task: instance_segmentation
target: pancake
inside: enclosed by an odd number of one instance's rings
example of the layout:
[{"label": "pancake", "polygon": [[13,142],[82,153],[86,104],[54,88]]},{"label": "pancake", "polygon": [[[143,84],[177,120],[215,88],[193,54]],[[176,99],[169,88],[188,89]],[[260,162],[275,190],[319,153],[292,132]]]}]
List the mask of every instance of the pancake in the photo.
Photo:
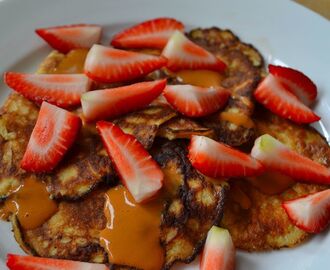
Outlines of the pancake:
[{"label": "pancake", "polygon": [[[52,173],[46,174],[38,174],[37,177],[46,182],[48,190],[53,198],[77,199],[90,191],[106,177],[110,181],[112,181],[111,175],[113,175],[110,159],[108,157],[98,136],[90,132],[88,129],[82,128],[74,145],[70,151]],[[0,152],[1,156],[0,167],[0,197],[3,199],[9,196],[22,182],[22,180],[30,174],[20,168],[20,163],[23,156],[38,115],[39,108],[31,102],[17,94],[11,94],[7,100],[2,110],[0,117]]]},{"label": "pancake", "polygon": [[217,113],[212,116],[206,118],[202,123],[215,130],[218,140],[232,146],[238,146],[248,142],[252,138],[254,137],[255,131],[252,118],[254,104],[252,96],[253,92],[260,80],[264,66],[263,59],[259,52],[251,45],[241,42],[238,37],[228,30],[224,30],[215,27],[206,29],[195,29],[188,33],[188,37],[193,41],[222,59],[228,65],[224,75],[224,79],[221,81],[222,86],[231,90],[231,96],[227,106],[221,113]]},{"label": "pancake", "polygon": [[[230,182],[231,190],[228,195],[228,199],[225,205],[224,217],[221,224],[230,231],[233,240],[236,247],[244,250],[253,251],[258,251],[288,247],[293,247],[308,238],[309,234],[295,227],[290,221],[286,213],[281,206],[281,202],[284,200],[292,199],[326,189],[328,186],[300,183],[290,183],[290,187],[279,193],[280,194],[269,195],[262,191],[250,181],[246,179],[238,180],[235,179]],[[267,133],[273,136],[299,153],[325,166],[330,168],[330,147],[324,138],[314,129],[310,127],[297,125],[289,121],[276,116],[266,110],[261,110],[256,113],[256,117],[255,121],[258,133],[260,135]],[[237,201],[237,193],[242,192],[241,198]],[[242,202],[242,198],[248,201],[247,206]],[[272,181],[266,177],[261,181]]]},{"label": "pancake", "polygon": [[[326,187],[298,183],[279,195],[268,196],[262,193],[248,180],[244,179],[231,181],[229,186],[225,181],[210,179],[200,174],[192,167],[187,158],[187,141],[176,139],[187,139],[194,134],[208,136],[234,146],[248,145],[258,134],[269,133],[295,148],[303,154],[329,166],[330,159],[329,148],[324,139],[313,129],[298,126],[269,114],[262,113],[264,118],[253,118],[254,107],[252,93],[263,75],[263,60],[257,50],[250,45],[241,42],[232,32],[216,28],[192,30],[188,35],[190,39],[217,55],[227,63],[228,69],[223,76],[222,86],[232,89],[232,94],[225,111],[197,121],[180,116],[163,102],[158,103],[139,111],[128,114],[114,120],[125,132],[135,135],[144,146],[149,149],[155,159],[160,165],[165,175],[165,185],[166,203],[161,219],[161,231],[160,240],[165,252],[165,264],[163,269],[170,269],[175,262],[191,262],[201,251],[208,231],[212,225],[219,225],[224,214],[222,225],[229,229],[237,247],[248,250],[262,250],[295,245],[307,237],[306,233],[293,226],[280,206],[281,200],[324,189]],[[94,262],[107,262],[107,255],[99,243],[99,233],[104,227],[106,222],[103,210],[105,189],[117,184],[117,178],[111,167],[111,163],[92,124],[83,126],[76,143],[56,169],[50,174],[36,175],[40,180],[45,181],[52,197],[59,201],[59,211],[41,226],[32,230],[22,230],[16,217],[11,217],[16,240],[27,253],[40,256]],[[0,117],[0,142],[2,158],[0,165],[0,197],[5,198],[22,182],[27,173],[18,168],[38,113],[38,107],[21,96],[13,93],[7,101]],[[53,51],[40,66],[39,73],[58,73],[69,56]],[[181,83],[172,75],[163,70],[152,73],[147,79],[157,79],[167,76],[169,83]],[[129,266],[110,265],[111,269],[136,269]],[[94,89],[118,86],[94,83]],[[246,203],[237,202],[236,192],[241,192]],[[303,143],[307,137],[309,144]],[[82,71],[80,66],[75,72]],[[224,209],[225,200],[228,196],[227,202]]]},{"label": "pancake", "polygon": [[35,124],[38,114],[38,108],[31,102],[17,94],[11,94],[6,101],[1,110],[0,117],[0,157],[1,155],[0,164],[0,199],[4,199],[10,195],[15,190],[19,187],[23,179],[29,175],[26,172],[20,168],[20,163],[23,156],[31,133]]},{"label": "pancake", "polygon": [[163,269],[170,269],[175,262],[183,262],[188,263],[195,259],[201,250],[205,240],[208,231],[214,224],[218,224],[222,217],[224,200],[227,187],[225,183],[221,181],[211,181],[196,171],[191,165],[186,156],[187,152],[185,143],[181,141],[176,141],[168,142],[164,142],[156,145],[152,152],[155,159],[161,166],[165,176],[164,187],[165,193],[168,197],[166,206],[162,215],[161,230],[161,242],[165,250],[165,264]]},{"label": "pancake", "polygon": [[39,178],[47,183],[47,188],[52,198],[72,200],[78,199],[91,191],[102,182],[105,181],[111,184],[116,183],[115,175],[109,158],[98,135],[91,132],[83,127],[75,143],[68,153],[58,166],[54,169],[52,173],[46,174],[42,174]]},{"label": "pancake", "polygon": [[[190,164],[186,156],[186,144],[181,141],[157,143],[152,150],[154,157],[161,165],[166,178],[164,190],[166,203],[161,219],[161,230],[160,241],[165,250],[165,264],[163,269],[169,269],[176,261],[190,263],[199,253],[203,245],[208,231],[213,224],[218,224],[222,216],[225,194],[227,187],[225,183],[218,180],[214,182],[198,173]],[[40,227],[30,230],[23,229],[16,218],[12,216],[12,221],[15,237],[19,244],[27,253],[39,256],[94,262],[107,262],[107,256],[99,243],[99,231],[105,227],[105,219],[103,208],[105,202],[104,189],[99,188],[82,198],[74,202],[63,201],[59,202],[59,211]],[[121,266],[113,265],[111,269],[135,269],[128,266]]]},{"label": "pancake", "polygon": [[15,238],[25,252],[29,254],[45,257],[67,259],[83,261],[99,263],[107,262],[107,254],[99,244],[99,232],[104,228],[106,221],[103,211],[103,207],[105,202],[104,189],[97,189],[78,201],[71,202],[63,201],[59,203],[59,208],[57,213],[53,215],[50,219],[41,226],[35,229],[29,230],[23,230],[15,216],[12,219]]},{"label": "pancake", "polygon": [[213,129],[205,127],[197,122],[188,118],[183,117],[179,116],[168,121],[162,125],[158,131],[157,136],[165,138],[170,140],[179,139],[188,139],[193,135],[208,136],[206,137],[214,138],[215,135]]},{"label": "pancake", "polygon": [[157,134],[160,125],[166,122],[178,114],[168,106],[161,106],[153,105],[141,110],[134,112],[128,114],[118,119],[114,120],[114,123],[118,125],[124,132],[135,136],[138,141],[147,149],[151,147]]}]

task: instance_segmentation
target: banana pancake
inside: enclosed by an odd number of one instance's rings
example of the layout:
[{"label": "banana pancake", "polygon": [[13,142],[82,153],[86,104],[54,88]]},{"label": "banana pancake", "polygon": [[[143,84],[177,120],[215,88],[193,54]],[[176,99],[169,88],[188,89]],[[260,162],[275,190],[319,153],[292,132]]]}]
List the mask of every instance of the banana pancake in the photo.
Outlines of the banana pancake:
[{"label": "banana pancake", "polygon": [[28,230],[22,228],[19,222],[15,216],[12,217],[12,221],[15,238],[24,251],[30,254],[43,257],[60,258],[98,263],[107,262],[107,254],[99,244],[99,234],[106,224],[106,220],[103,213],[103,207],[105,202],[104,189],[99,188],[86,196],[82,199],[75,201],[63,201],[59,203],[58,210],[52,217],[41,226],[37,228]]},{"label": "banana pancake", "polygon": [[[98,148],[98,140],[95,136],[95,131],[89,124],[83,127],[82,142],[71,149],[67,156],[55,171],[55,174],[44,175],[40,178],[46,182],[53,197],[60,198],[73,198],[77,200],[73,202],[60,201],[57,213],[41,226],[31,230],[23,229],[14,215],[12,219],[16,239],[25,251],[38,256],[60,258],[96,262],[107,262],[107,257],[103,248],[99,245],[97,233],[104,223],[103,207],[97,207],[97,212],[94,208],[94,215],[88,215],[88,211],[78,214],[78,209],[82,207],[90,208],[94,201],[96,206],[104,202],[102,191],[98,189],[88,194],[82,198],[70,193],[75,189],[71,188],[64,189],[74,183],[74,177],[76,173],[76,168],[85,168],[81,166],[77,166],[61,169],[61,164],[67,164],[67,159],[73,164],[79,163],[79,156],[76,151],[87,153],[104,155],[105,153],[102,147]],[[181,177],[185,178],[183,185],[173,187],[167,198],[166,207],[163,212],[162,233],[161,241],[166,251],[166,261],[164,269],[168,269],[176,261],[190,262],[199,253],[209,228],[220,220],[224,201],[224,188],[220,185],[214,185],[209,183],[191,167],[187,168],[189,161],[185,158],[183,166],[188,169],[179,168],[175,172],[183,171],[176,177],[173,171],[173,178]],[[134,134],[146,147],[151,147],[159,126],[177,115],[177,113],[167,106],[152,106],[143,110],[129,114],[115,120],[126,132]],[[55,68],[62,63],[60,54],[53,52],[40,67],[44,73],[47,67]],[[182,221],[179,217],[174,225],[168,222],[177,218],[173,212],[177,200],[181,200],[181,196],[185,198],[181,210],[186,218]],[[112,265],[113,269],[135,269],[128,266],[122,266]],[[90,183],[83,171],[77,174]],[[99,159],[98,164],[104,169],[107,164]],[[31,105],[36,112],[35,119],[39,110],[32,102]],[[181,156],[185,151],[185,146],[180,146]],[[195,127],[197,127],[188,120],[184,121]],[[51,64],[52,56],[57,64]],[[195,237],[190,239],[190,233],[194,233]],[[178,231],[177,236],[173,235],[174,230]],[[25,102],[29,102],[24,98],[18,95]],[[198,208],[204,215],[199,215]],[[62,182],[63,177],[68,180]],[[180,248],[181,243],[186,246]],[[171,234],[173,239],[168,239]],[[150,131],[147,127],[153,127]],[[205,128],[210,133],[210,129]]]},{"label": "banana pancake", "polygon": [[[253,91],[263,75],[263,60],[257,50],[250,45],[241,42],[231,31],[214,28],[193,30],[187,35],[190,39],[223,59],[229,67],[221,77],[221,85],[232,90],[231,97],[225,110],[199,120],[187,118],[177,113],[164,102],[155,103],[141,110],[133,112],[112,120],[126,132],[134,135],[149,150],[164,172],[164,208],[162,212],[159,240],[165,252],[165,262],[162,269],[170,269],[175,262],[191,262],[201,251],[208,231],[212,226],[221,224],[229,229],[237,247],[248,250],[261,250],[295,245],[309,235],[292,225],[280,204],[282,200],[324,189],[325,187],[316,185],[284,183],[280,193],[269,195],[258,179],[236,179],[226,183],[225,179],[211,179],[201,174],[194,169],[187,158],[187,140],[193,135],[204,135],[234,146],[248,145],[259,134],[269,133],[299,152],[329,167],[330,163],[330,151],[326,142],[315,130],[293,124],[264,111],[254,114]],[[52,198],[58,200],[58,212],[36,229],[23,229],[15,215],[11,217],[16,240],[26,252],[37,256],[59,258],[92,262],[108,262],[107,252],[101,247],[99,238],[100,232],[106,226],[106,218],[104,214],[105,194],[107,189],[118,184],[118,179],[112,168],[111,163],[95,130],[94,123],[84,124],[78,139],[60,164],[52,173],[36,175],[38,179],[45,182]],[[0,149],[2,157],[0,165],[0,198],[6,198],[16,189],[29,174],[20,169],[19,163],[23,155],[38,114],[38,107],[18,94],[12,93],[2,109],[0,117]],[[53,51],[40,66],[38,73],[78,73],[82,72],[87,50],[75,50],[66,55]],[[184,83],[167,71],[163,70],[154,73],[146,79],[168,78],[169,83]],[[137,269],[130,266],[110,265],[110,269]],[[118,86],[94,83],[93,89]]]},{"label": "banana pancake", "polygon": [[[82,128],[77,140],[70,152],[53,172],[48,174],[38,174],[38,178],[45,181],[48,189],[52,197],[57,198],[77,199],[92,190],[104,177],[111,176],[113,173],[110,161],[98,136],[90,132],[88,129]],[[32,131],[38,115],[39,109],[36,105],[18,94],[11,94],[2,109],[0,117],[0,128],[1,132],[0,137],[0,152],[2,157],[0,165],[1,178],[0,181],[0,197],[5,198],[20,185],[23,178],[30,174],[20,168],[20,162],[23,156]],[[107,179],[111,180],[111,177]]]},{"label": "banana pancake", "polygon": [[[250,251],[257,251],[287,247],[291,247],[298,244],[307,238],[309,234],[301,230],[293,225],[281,205],[282,200],[293,199],[304,195],[313,193],[328,188],[327,186],[302,183],[296,182],[292,180],[284,178],[284,176],[271,173],[256,178],[239,180],[235,179],[230,182],[231,189],[228,195],[228,199],[225,205],[224,217],[222,221],[222,226],[226,227],[230,232],[236,247]],[[257,128],[258,136],[267,133],[276,138],[297,152],[327,167],[330,167],[330,147],[324,138],[314,129],[310,127],[298,125],[277,116],[265,110],[260,109],[256,114],[255,123]]]},{"label": "banana pancake", "polygon": [[17,94],[13,93],[7,99],[1,110],[0,119],[0,153],[1,157],[0,164],[0,199],[4,199],[6,198],[21,185],[22,179],[29,175],[25,171],[20,168],[20,163],[27,145],[30,135],[32,131],[38,115],[38,108],[31,102]]},{"label": "banana pancake", "polygon": [[165,176],[164,187],[165,193],[170,198],[166,200],[165,210],[162,215],[161,228],[161,242],[165,250],[165,264],[163,269],[168,269],[177,261],[188,263],[192,261],[198,254],[202,248],[208,231],[214,224],[218,224],[221,220],[227,185],[220,180],[212,181],[199,173],[192,167],[186,156],[187,152],[186,142],[181,141],[164,141],[155,145],[153,149],[151,150],[156,161],[160,164]]},{"label": "banana pancake", "polygon": [[135,136],[137,140],[141,142],[143,146],[147,149],[151,147],[157,134],[159,127],[164,123],[176,116],[178,114],[168,106],[160,106],[154,105],[146,108],[126,115],[118,119],[114,120],[114,123],[118,125],[124,132]]},{"label": "banana pancake", "polygon": [[169,140],[178,139],[188,139],[193,135],[208,136],[206,137],[214,138],[214,131],[210,128],[205,127],[199,123],[195,121],[185,117],[179,116],[168,121],[162,125],[158,131],[157,136],[169,139]]},{"label": "banana pancake", "polygon": [[204,125],[213,129],[216,133],[217,139],[230,145],[237,146],[244,144],[254,137],[255,130],[252,118],[254,103],[252,96],[253,92],[260,80],[263,72],[264,64],[263,59],[259,52],[251,45],[241,42],[238,37],[233,34],[230,30],[224,30],[215,27],[206,29],[195,29],[188,33],[188,37],[194,42],[221,58],[227,64],[227,68],[221,83],[222,86],[231,90],[231,96],[227,106],[223,111],[206,118],[203,122]]}]

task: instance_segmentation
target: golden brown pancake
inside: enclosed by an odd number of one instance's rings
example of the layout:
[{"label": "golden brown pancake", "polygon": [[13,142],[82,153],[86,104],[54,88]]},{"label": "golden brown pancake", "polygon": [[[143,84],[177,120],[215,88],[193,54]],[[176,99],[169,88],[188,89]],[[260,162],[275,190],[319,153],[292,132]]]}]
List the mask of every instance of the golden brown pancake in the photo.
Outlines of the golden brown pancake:
[{"label": "golden brown pancake", "polygon": [[[267,113],[255,119],[253,115],[254,106],[252,98],[252,94],[263,73],[263,60],[259,53],[250,45],[241,42],[232,32],[216,28],[192,30],[188,35],[192,40],[220,57],[227,63],[228,68],[223,77],[222,86],[232,89],[232,94],[225,111],[197,121],[181,116],[165,105],[153,105],[137,112],[133,112],[115,120],[126,132],[135,135],[146,148],[150,148],[154,158],[161,166],[165,176],[166,205],[162,215],[160,240],[165,250],[166,255],[164,269],[169,269],[174,263],[179,261],[188,263],[194,259],[201,250],[207,233],[212,225],[219,224],[222,216],[225,198],[229,192],[222,224],[230,230],[236,246],[248,250],[261,250],[293,245],[303,240],[308,235],[292,225],[280,205],[281,200],[324,189],[321,185],[296,184],[286,191],[278,195],[269,196],[261,192],[247,180],[232,180],[230,193],[229,185],[222,181],[207,178],[196,171],[186,158],[187,141],[176,139],[181,138],[187,139],[194,134],[208,136],[235,146],[251,143],[257,134],[269,133],[303,154],[328,166],[330,162],[329,148],[324,139],[313,129],[298,126]],[[105,177],[111,176],[104,185],[108,187],[116,182],[110,162],[92,125],[85,125],[75,145],[53,173],[38,176],[47,183],[51,195],[59,200],[59,211],[40,227],[32,230],[23,230],[14,216],[12,220],[16,239],[26,252],[40,256],[96,262],[107,262],[107,256],[99,244],[98,233],[105,225],[105,218],[103,213],[104,188],[99,186]],[[23,180],[25,172],[19,169],[19,164],[38,113],[38,107],[19,95],[14,94],[9,97],[0,117],[0,142],[2,158],[0,165],[0,194],[4,199]],[[58,67],[69,57],[54,51],[41,65],[38,73],[47,73],[58,72]],[[156,79],[169,76],[169,83],[178,83],[177,79],[164,71],[158,71],[148,77]],[[111,269],[135,269],[131,267],[111,265]],[[242,192],[243,200],[238,202],[234,192]],[[93,84],[97,87],[104,88],[110,85]],[[155,140],[155,136],[166,138]],[[62,199],[76,199],[70,202]]]},{"label": "golden brown pancake", "polygon": [[151,147],[157,134],[160,125],[166,122],[176,116],[178,114],[168,106],[159,106],[153,105],[141,110],[134,112],[128,114],[118,119],[114,120],[114,123],[118,125],[124,132],[135,136],[137,140],[141,142],[143,146],[147,149]]},{"label": "golden brown pancake", "polygon": [[217,113],[210,117],[207,117],[203,123],[207,126],[214,129],[219,140],[233,146],[238,146],[247,142],[253,137],[255,132],[252,120],[252,116],[254,107],[254,103],[252,97],[253,92],[260,80],[263,69],[263,58],[253,46],[242,42],[230,31],[213,27],[206,29],[194,29],[187,35],[192,41],[200,45],[220,58],[228,65],[222,82],[222,86],[231,90],[231,97],[226,108],[221,113]]},{"label": "golden brown pancake", "polygon": [[[257,251],[287,247],[291,247],[297,245],[310,235],[294,226],[290,221],[286,213],[281,206],[281,202],[284,200],[292,199],[328,188],[327,186],[301,183],[295,183],[283,192],[273,195],[267,195],[246,179],[239,180],[234,178],[230,183],[231,187],[225,207],[224,217],[222,221],[222,226],[226,227],[230,232],[236,247],[250,251]],[[300,126],[276,116],[266,110],[261,110],[256,113],[256,117],[255,121],[258,133],[260,135],[268,133],[299,153],[325,166],[330,167],[330,147],[324,138],[314,129],[307,126]],[[243,192],[240,199],[237,200],[237,192]],[[249,201],[245,208],[246,203],[242,203],[242,197]],[[262,181],[272,181],[266,177]]]},{"label": "golden brown pancake", "polygon": [[34,104],[17,94],[11,94],[6,101],[1,110],[0,119],[0,157],[1,155],[0,164],[0,199],[4,199],[20,186],[21,182],[28,174],[20,168],[20,164],[31,133],[37,118],[38,110]]},{"label": "golden brown pancake", "polygon": [[161,166],[165,176],[165,182],[164,190],[168,197],[166,206],[162,216],[161,231],[161,242],[165,250],[165,262],[164,269],[168,269],[177,261],[188,263],[192,261],[198,254],[202,248],[208,231],[214,224],[218,224],[222,217],[226,188],[226,184],[219,180],[214,182],[197,172],[191,165],[186,156],[187,153],[186,144],[182,141],[165,142],[158,143],[152,150],[154,158]]},{"label": "golden brown pancake", "polygon": [[208,136],[206,137],[214,138],[215,134],[214,135],[214,130],[210,128],[208,128],[195,121],[188,118],[182,117],[184,116],[179,116],[168,121],[162,125],[158,131],[157,136],[169,139],[169,140],[180,139],[189,139],[193,135]]},{"label": "golden brown pancake", "polygon": [[23,230],[15,217],[12,218],[15,238],[22,248],[27,253],[39,256],[46,257],[67,259],[99,263],[107,262],[107,254],[99,244],[99,232],[104,228],[106,221],[103,211],[105,201],[104,190],[98,189],[89,194],[82,199],[72,202],[63,201],[59,203],[59,211],[41,226],[35,229],[29,230]]},{"label": "golden brown pancake", "polygon": [[[44,180],[52,197],[57,198],[77,199],[90,191],[106,177],[110,180],[113,173],[110,161],[98,136],[90,132],[88,129],[82,128],[73,147],[54,171],[48,174],[40,174],[37,176],[40,180]],[[39,109],[36,105],[18,94],[11,94],[2,109],[0,117],[0,152],[1,156],[0,167],[1,176],[0,181],[0,197],[5,198],[20,185],[22,180],[29,174],[20,168],[20,163],[23,156],[29,139],[38,115]]]}]

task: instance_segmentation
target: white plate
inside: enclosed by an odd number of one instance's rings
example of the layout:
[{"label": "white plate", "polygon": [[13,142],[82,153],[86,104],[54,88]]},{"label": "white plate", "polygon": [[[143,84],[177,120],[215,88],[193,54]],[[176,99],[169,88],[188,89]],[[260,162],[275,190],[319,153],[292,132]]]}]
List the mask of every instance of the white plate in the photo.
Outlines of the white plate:
[{"label": "white plate", "polygon": [[[104,25],[104,41],[109,42],[111,35],[116,31],[128,25],[150,18],[161,16],[172,16],[182,21],[189,27],[199,26],[203,27],[218,26],[222,28],[229,28],[241,37],[243,41],[251,43],[259,49],[267,62],[286,64],[301,70],[308,74],[318,85],[320,94],[316,110],[318,114],[322,116],[322,123],[315,125],[325,136],[329,141],[330,121],[330,22],[289,0],[202,0],[198,1],[186,0],[165,0],[157,1],[139,0],[104,0],[100,1],[90,0],[53,1],[37,0],[24,1],[8,0],[0,0],[0,74],[6,70],[32,72],[37,68],[37,64],[51,51],[33,32],[35,28],[64,24],[85,22],[90,23],[96,23]],[[299,247],[292,249],[285,249],[264,253],[252,253],[238,252],[237,259],[237,269],[252,270],[281,270],[285,269],[296,270],[325,270],[330,268],[330,233],[324,233],[314,237]],[[7,252],[24,254],[14,240],[9,224],[0,222],[0,269],[5,269],[5,259]],[[0,98],[2,102],[8,93],[8,89],[0,82]],[[198,269],[196,261],[195,265],[181,266],[177,269]]]}]

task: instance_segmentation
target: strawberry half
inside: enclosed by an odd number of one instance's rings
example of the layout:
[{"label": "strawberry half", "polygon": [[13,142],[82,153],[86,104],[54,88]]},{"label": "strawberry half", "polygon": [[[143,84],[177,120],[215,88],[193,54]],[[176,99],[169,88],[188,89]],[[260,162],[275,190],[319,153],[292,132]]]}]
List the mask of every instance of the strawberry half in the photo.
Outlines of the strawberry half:
[{"label": "strawberry half", "polygon": [[272,112],[284,118],[289,119],[297,123],[311,123],[320,120],[320,117],[315,114],[312,110],[305,105],[293,94],[289,91],[270,73],[258,86],[254,93],[254,96],[258,102],[259,102]]},{"label": "strawberry half", "polygon": [[134,136],[125,133],[117,126],[109,122],[99,121],[96,126],[98,131],[102,138],[104,144],[109,156],[113,162],[123,183],[138,203],[143,202],[153,197],[161,188],[163,184],[163,174],[157,163],[152,158],[148,152],[144,148],[141,143],[138,142]]},{"label": "strawberry half", "polygon": [[70,112],[45,102],[43,102],[41,106],[36,124],[33,130],[25,153],[21,162],[21,168],[30,172],[49,172],[58,164],[75,140],[81,125],[81,121],[79,117]]},{"label": "strawberry half", "polygon": [[212,226],[207,235],[206,241],[202,255],[200,266],[200,270],[235,270],[235,248],[231,237],[228,230],[214,226]]},{"label": "strawberry half", "polygon": [[83,113],[86,120],[89,121],[114,117],[133,111],[140,109],[146,106],[161,94],[166,85],[166,79],[162,80],[138,83],[116,88],[101,90],[90,91],[82,95],[81,101]]},{"label": "strawberry half", "polygon": [[184,30],[184,25],[180,22],[174,19],[170,18],[158,18],[149,20],[136,25],[121,32],[115,35],[111,43],[112,46],[120,48],[148,48],[163,49],[169,39],[175,30],[182,31]]},{"label": "strawberry half", "polygon": [[69,25],[59,26],[47,28],[36,29],[35,32],[42,38],[53,48],[63,53],[68,53],[70,50],[84,48],[90,48],[94,44],[99,43],[101,36],[102,29],[100,25],[84,24],[76,24],[74,25]]},{"label": "strawberry half", "polygon": [[317,96],[317,87],[311,79],[301,72],[297,70],[291,68],[272,65],[268,66],[269,71],[285,88],[296,96],[302,102],[307,106],[310,106],[315,100]]},{"label": "strawberry half", "polygon": [[167,67],[171,70],[174,71],[185,69],[208,69],[218,71],[222,71],[226,68],[226,64],[219,59],[214,55],[191,41],[182,33],[176,30],[169,40],[162,53],[162,55],[168,59]]},{"label": "strawberry half", "polygon": [[107,266],[103,264],[95,264],[83,262],[68,260],[54,259],[37,257],[29,256],[24,256],[12,254],[7,254],[7,265],[10,270],[92,270],[90,269],[97,270],[110,270]]},{"label": "strawberry half", "polygon": [[94,80],[108,83],[126,81],[142,77],[153,71],[158,69],[166,65],[167,61],[164,57],[159,57],[140,53],[116,49],[99,45],[94,45],[90,50],[86,58],[84,69],[87,76]]},{"label": "strawberry half", "polygon": [[217,142],[209,138],[202,136],[197,136],[193,135],[190,142],[188,157],[192,165],[199,171],[207,176],[215,178],[228,177],[238,177],[260,175],[263,171],[263,166],[256,160],[244,153],[230,147],[222,143]]},{"label": "strawberry half", "polygon": [[283,202],[282,205],[294,225],[303,230],[310,233],[318,233],[322,231],[329,225],[330,219],[330,189],[329,189],[295,199]]},{"label": "strawberry half", "polygon": [[330,170],[318,163],[293,151],[279,141],[267,134],[265,134],[256,139],[254,146],[251,152],[251,154],[254,158],[258,160],[267,168],[271,170],[277,171],[281,173],[289,176],[300,181],[312,183],[325,184],[330,184]]},{"label": "strawberry half", "polygon": [[12,72],[6,72],[4,75],[4,81],[8,86],[28,99],[39,104],[45,101],[63,108],[80,105],[80,101],[81,95],[89,90],[92,82],[83,74],[28,74]]},{"label": "strawberry half", "polygon": [[170,85],[165,88],[163,94],[168,102],[177,110],[183,114],[192,117],[199,117],[208,115],[213,113],[217,111],[223,107],[226,103],[231,93],[227,90],[222,88],[212,88],[214,87],[206,88],[189,85]]}]

